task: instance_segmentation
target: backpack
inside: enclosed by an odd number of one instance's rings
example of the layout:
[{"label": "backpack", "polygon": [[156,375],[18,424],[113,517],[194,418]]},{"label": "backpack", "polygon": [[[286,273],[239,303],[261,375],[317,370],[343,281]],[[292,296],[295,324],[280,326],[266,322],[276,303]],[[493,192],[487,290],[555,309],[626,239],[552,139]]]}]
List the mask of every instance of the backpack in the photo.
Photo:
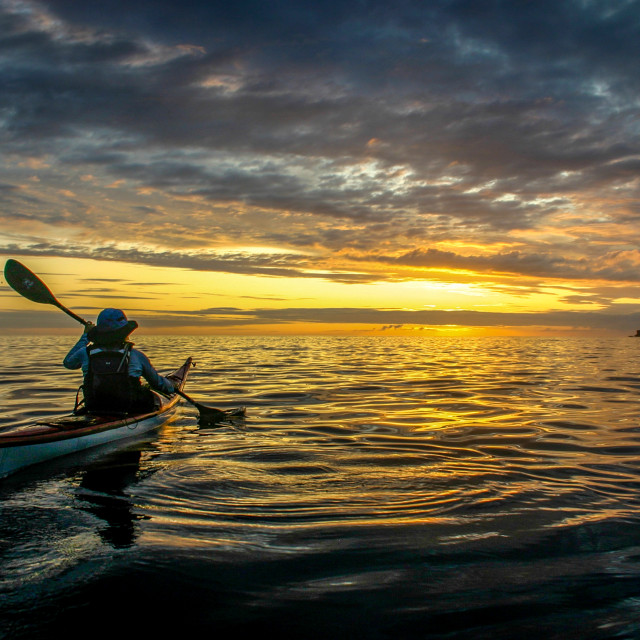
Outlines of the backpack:
[{"label": "backpack", "polygon": [[126,413],[130,411],[134,403],[134,393],[133,384],[137,381],[129,376],[129,367],[131,344],[127,343],[122,349],[106,349],[92,344],[86,349],[89,357],[89,368],[84,378],[83,391],[87,410],[91,412],[118,413]]}]

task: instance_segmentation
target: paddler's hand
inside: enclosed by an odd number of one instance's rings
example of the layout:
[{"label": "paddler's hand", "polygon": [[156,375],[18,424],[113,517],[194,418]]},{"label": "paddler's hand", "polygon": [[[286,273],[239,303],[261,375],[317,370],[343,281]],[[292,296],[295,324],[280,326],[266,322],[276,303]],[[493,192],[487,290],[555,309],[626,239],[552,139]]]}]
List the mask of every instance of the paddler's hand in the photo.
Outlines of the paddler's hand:
[{"label": "paddler's hand", "polygon": [[180,380],[177,378],[171,376],[167,376],[166,379],[172,384],[174,388],[174,392],[179,389],[180,384]]},{"label": "paddler's hand", "polygon": [[95,326],[94,323],[88,321],[84,328],[84,334],[88,334]]}]

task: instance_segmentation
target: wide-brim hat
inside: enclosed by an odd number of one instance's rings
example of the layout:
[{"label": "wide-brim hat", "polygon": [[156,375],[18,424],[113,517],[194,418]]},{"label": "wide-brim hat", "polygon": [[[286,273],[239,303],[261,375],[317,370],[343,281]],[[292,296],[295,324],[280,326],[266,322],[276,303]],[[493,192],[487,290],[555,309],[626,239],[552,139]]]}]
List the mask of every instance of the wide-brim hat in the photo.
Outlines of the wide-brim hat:
[{"label": "wide-brim hat", "polygon": [[102,341],[119,338],[125,338],[138,327],[138,323],[127,319],[126,315],[122,310],[113,308],[105,308],[98,316],[95,326],[89,331],[88,336],[93,341],[97,340]]}]

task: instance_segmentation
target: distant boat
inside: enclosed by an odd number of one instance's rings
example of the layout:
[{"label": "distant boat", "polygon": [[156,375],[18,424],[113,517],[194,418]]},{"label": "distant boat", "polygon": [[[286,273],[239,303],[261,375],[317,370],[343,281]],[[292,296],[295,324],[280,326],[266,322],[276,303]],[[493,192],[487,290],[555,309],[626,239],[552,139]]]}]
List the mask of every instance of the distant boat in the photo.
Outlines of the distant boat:
[{"label": "distant boat", "polygon": [[640,329],[638,330],[636,330],[636,334],[629,337],[640,337]]}]

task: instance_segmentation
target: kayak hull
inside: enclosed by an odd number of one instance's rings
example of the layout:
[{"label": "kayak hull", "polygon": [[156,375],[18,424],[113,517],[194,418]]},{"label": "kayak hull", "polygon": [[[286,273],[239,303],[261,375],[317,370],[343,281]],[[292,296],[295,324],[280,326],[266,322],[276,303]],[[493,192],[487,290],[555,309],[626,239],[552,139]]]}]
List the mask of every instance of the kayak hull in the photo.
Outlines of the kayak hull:
[{"label": "kayak hull", "polygon": [[104,444],[136,436],[156,429],[166,422],[172,412],[166,411],[159,415],[150,417],[126,424],[120,427],[116,426],[102,432],[45,443],[8,446],[0,448],[0,478],[5,477],[28,466]]},{"label": "kayak hull", "polygon": [[[28,466],[105,444],[134,437],[154,430],[166,423],[173,413],[179,401],[178,394],[167,398],[157,395],[157,411],[138,415],[114,416],[105,415],[67,416],[54,420],[39,423],[0,434],[0,479]],[[190,357],[183,366],[170,375],[180,380],[180,390],[184,385],[193,362]]]}]

